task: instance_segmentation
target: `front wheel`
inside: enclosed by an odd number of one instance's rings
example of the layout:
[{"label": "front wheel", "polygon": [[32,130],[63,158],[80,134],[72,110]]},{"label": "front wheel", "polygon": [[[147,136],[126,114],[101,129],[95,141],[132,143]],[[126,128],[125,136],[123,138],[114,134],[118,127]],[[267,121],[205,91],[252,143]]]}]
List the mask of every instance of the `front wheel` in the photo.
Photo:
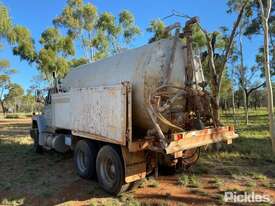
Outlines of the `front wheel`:
[{"label": "front wheel", "polygon": [[98,153],[96,163],[96,168],[97,176],[99,183],[102,187],[104,190],[113,195],[117,195],[125,189],[123,185],[124,183],[124,169],[122,160],[117,150],[111,146],[110,145],[106,145],[102,147]]},{"label": "front wheel", "polygon": [[39,146],[39,133],[38,129],[37,124],[33,124],[31,131],[30,129],[30,134],[33,139],[33,148],[35,152],[41,154],[43,152],[43,148],[40,144]]}]

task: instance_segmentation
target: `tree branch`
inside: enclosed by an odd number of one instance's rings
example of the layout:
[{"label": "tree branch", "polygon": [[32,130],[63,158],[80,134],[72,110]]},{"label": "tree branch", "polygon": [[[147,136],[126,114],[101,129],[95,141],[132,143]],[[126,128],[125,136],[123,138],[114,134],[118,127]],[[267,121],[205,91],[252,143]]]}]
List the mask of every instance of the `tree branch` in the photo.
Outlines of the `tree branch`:
[{"label": "tree branch", "polygon": [[207,46],[209,59],[208,58],[209,62],[209,64],[211,71],[212,69],[213,75],[217,76],[217,75],[214,59],[214,53],[211,41],[211,37],[210,39],[208,32],[202,28],[202,27],[199,22],[198,25],[201,31],[203,32],[207,42]]},{"label": "tree branch", "polygon": [[265,85],[265,82],[255,87],[250,89],[248,92],[248,94],[250,94],[254,91]]},{"label": "tree branch", "polygon": [[248,3],[248,0],[246,0],[243,4],[238,16],[238,17],[231,32],[229,40],[229,43],[225,53],[224,59],[221,69],[221,74],[222,74],[226,64],[232,48],[234,39],[238,28],[242,18],[243,14]]},{"label": "tree branch", "polygon": [[172,10],[172,13],[169,15],[162,18],[161,20],[166,20],[164,19],[170,18],[174,16],[179,17],[190,19],[193,18],[189,16],[181,13],[175,10]]},{"label": "tree branch", "polygon": [[264,20],[265,17],[265,13],[264,6],[262,0],[258,0],[258,1],[260,5],[261,15]]},{"label": "tree branch", "polygon": [[271,0],[267,0],[266,14],[266,18],[269,18],[271,10]]}]

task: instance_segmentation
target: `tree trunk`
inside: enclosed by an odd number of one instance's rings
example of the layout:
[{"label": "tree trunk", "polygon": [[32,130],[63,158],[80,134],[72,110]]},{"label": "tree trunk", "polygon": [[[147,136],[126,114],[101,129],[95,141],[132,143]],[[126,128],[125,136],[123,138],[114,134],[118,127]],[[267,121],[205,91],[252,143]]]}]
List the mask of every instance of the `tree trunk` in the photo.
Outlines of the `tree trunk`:
[{"label": "tree trunk", "polygon": [[246,91],[245,93],[245,110],[246,124],[247,126],[249,123],[249,115],[248,111],[249,107],[249,95]]},{"label": "tree trunk", "polygon": [[249,122],[248,121],[248,97],[247,99],[248,94],[245,86],[245,73],[243,53],[243,48],[242,35],[240,35],[239,38],[240,54],[241,65],[240,66],[240,75],[241,85],[243,92],[243,97],[244,105],[243,103],[245,114],[245,122],[247,126]]},{"label": "tree trunk", "polygon": [[[233,81],[231,85],[232,85],[231,91],[232,89],[232,108],[233,116],[234,124],[236,125],[235,108],[235,99],[234,88]],[[234,68],[233,66],[232,73],[232,80],[234,76]]]},{"label": "tree trunk", "polygon": [[235,126],[236,124],[236,117],[235,114],[236,112],[235,109],[236,111],[235,106],[235,96],[234,91],[232,86],[232,106],[233,118]]},{"label": "tree trunk", "polygon": [[269,120],[269,124],[270,132],[272,143],[272,149],[274,153],[275,151],[275,128],[273,116],[273,98],[272,85],[270,73],[270,69],[269,50],[269,28],[268,21],[270,14],[272,1],[271,0],[267,0],[266,8],[265,9],[262,0],[258,0],[261,8],[262,21],[262,25],[264,30],[264,63],[266,82],[266,90],[268,98],[268,106]]},{"label": "tree trunk", "polygon": [[3,115],[5,116],[5,112],[4,101],[1,100],[0,102],[2,110]]},{"label": "tree trunk", "polygon": [[219,101],[220,89],[222,80],[222,76],[226,66],[229,56],[230,56],[237,30],[239,26],[247,5],[249,1],[245,0],[243,3],[232,30],[230,35],[228,44],[225,50],[224,60],[223,61],[219,72],[217,72],[215,63],[214,58],[214,49],[212,45],[213,35],[212,38],[211,38],[206,30],[205,30],[199,25],[206,38],[206,42],[208,50],[208,60],[209,66],[211,73],[211,87],[212,97],[214,98],[215,104],[214,106],[213,104],[213,109],[214,121],[218,123],[219,125],[219,116],[220,118],[219,111]]},{"label": "tree trunk", "polygon": [[264,30],[264,51],[265,49],[264,56],[265,75],[266,77],[266,87],[268,99],[268,109],[269,117],[270,133],[272,141],[272,149],[274,153],[275,151],[275,129],[273,115],[273,110],[274,112],[273,105],[273,98],[272,85],[270,73],[270,69],[269,52],[269,42],[268,31],[269,33],[268,22],[266,18],[263,22]]},{"label": "tree trunk", "polygon": [[219,124],[219,116],[220,118],[219,109],[219,100],[220,100],[219,95],[220,93],[219,88],[219,84],[217,84],[216,80],[215,82],[212,80],[211,92],[214,100],[215,101],[212,107],[213,107],[213,113],[216,124]]},{"label": "tree trunk", "polygon": [[244,104],[243,102],[245,117],[245,122],[247,126],[249,122],[248,119],[248,102],[247,93],[245,89],[243,87],[242,91],[243,89],[243,98]]}]

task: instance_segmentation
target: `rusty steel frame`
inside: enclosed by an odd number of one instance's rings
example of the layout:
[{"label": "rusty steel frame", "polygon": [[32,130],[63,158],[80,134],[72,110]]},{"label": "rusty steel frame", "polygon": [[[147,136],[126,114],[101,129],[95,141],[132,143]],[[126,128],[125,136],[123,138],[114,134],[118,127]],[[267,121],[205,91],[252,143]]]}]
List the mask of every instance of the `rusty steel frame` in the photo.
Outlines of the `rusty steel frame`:
[{"label": "rusty steel frame", "polygon": [[171,141],[167,148],[165,148],[166,154],[172,154],[177,152],[191,149],[215,143],[224,141],[231,145],[232,141],[232,140],[238,137],[234,130],[234,127],[225,126],[225,127],[214,128],[210,128],[201,130],[186,132],[177,133],[173,134],[173,137],[180,134],[184,137],[182,139],[178,141]]},{"label": "rusty steel frame", "polygon": [[[181,132],[172,134],[173,139],[177,135],[182,135],[182,139],[178,141],[171,141],[167,147],[165,149],[165,154],[171,154],[186,150],[208,145],[211,144],[219,142],[226,142],[231,145],[233,139],[237,138],[238,136],[235,132],[234,127],[232,126],[224,126],[226,127],[212,128],[208,128],[201,130],[197,130],[185,132]],[[157,140],[156,139],[152,139],[148,140],[144,139],[145,140],[140,140],[132,143],[128,145],[128,148],[130,152],[136,152],[144,150],[150,150]]]},{"label": "rusty steel frame", "polygon": [[[182,34],[187,40],[187,67],[182,68],[186,70],[185,75],[186,83],[184,87],[177,87],[173,85],[168,85],[167,83],[170,77],[174,55],[174,51],[172,52],[168,66],[165,73],[164,80],[160,83],[161,85],[154,90],[149,94],[149,98],[147,108],[146,108],[156,131],[155,135],[155,139],[159,141],[161,149],[165,149],[166,150],[168,142],[166,136],[162,130],[161,123],[169,127],[177,130],[183,132],[187,130],[192,130],[196,128],[186,128],[179,125],[174,124],[172,119],[167,119],[162,113],[171,106],[176,99],[180,97],[185,97],[189,104],[186,104],[186,111],[181,111],[189,115],[193,114],[198,121],[201,121],[201,116],[203,113],[206,122],[212,120],[211,125],[207,125],[216,128],[221,125],[216,123],[220,122],[214,117],[213,113],[213,109],[216,105],[212,102],[212,97],[207,91],[198,89],[197,81],[193,82],[194,71],[195,69],[193,58],[192,37],[192,26],[198,22],[198,18],[191,18],[186,24]],[[167,92],[169,88],[173,88],[181,91],[177,92],[174,96],[169,98],[163,106],[159,106],[163,96],[165,96],[160,93]],[[205,97],[207,100],[204,104],[208,104],[210,106],[205,106],[200,100]],[[175,49],[176,43],[175,39],[172,48]],[[187,121],[192,121],[192,118],[188,118]],[[190,102],[195,106],[190,107]],[[212,141],[206,141],[206,143],[210,142]],[[184,121],[184,127],[186,124]],[[177,32],[177,36],[179,35]]]}]

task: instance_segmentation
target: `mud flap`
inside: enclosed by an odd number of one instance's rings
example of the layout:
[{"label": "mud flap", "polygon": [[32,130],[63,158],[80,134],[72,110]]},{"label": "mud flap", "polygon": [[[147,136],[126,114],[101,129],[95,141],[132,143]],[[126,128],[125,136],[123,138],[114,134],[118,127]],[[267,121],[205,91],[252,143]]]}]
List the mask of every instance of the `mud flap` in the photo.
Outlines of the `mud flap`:
[{"label": "mud flap", "polygon": [[136,181],[140,179],[145,178],[146,174],[146,161],[144,153],[144,151],[136,152],[133,153],[128,151],[128,148],[122,146],[121,149],[124,162],[125,174],[125,182],[128,183]]}]

